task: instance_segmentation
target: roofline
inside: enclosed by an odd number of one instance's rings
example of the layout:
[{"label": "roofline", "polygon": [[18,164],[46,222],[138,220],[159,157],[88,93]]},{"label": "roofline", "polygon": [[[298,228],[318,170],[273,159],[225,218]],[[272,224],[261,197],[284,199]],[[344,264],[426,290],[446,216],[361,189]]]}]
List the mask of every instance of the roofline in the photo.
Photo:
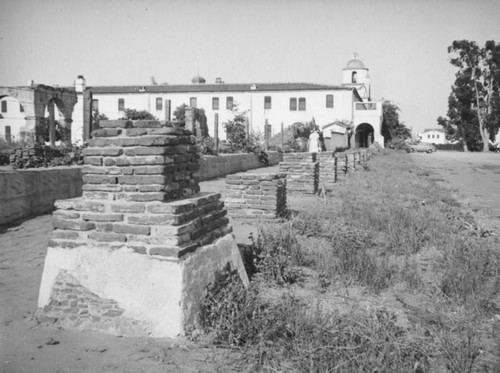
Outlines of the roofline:
[{"label": "roofline", "polygon": [[[283,91],[329,91],[333,90],[344,91],[353,91],[352,87],[345,87],[338,85],[325,85],[310,83],[240,83],[230,84],[225,83],[221,84],[188,84],[182,85],[177,84],[173,85],[138,85],[116,86],[99,86],[87,87],[86,89],[98,94],[105,94],[148,93],[183,93],[194,92],[203,93],[226,92],[260,92]],[[253,86],[257,87],[254,90]],[[302,88],[300,85],[304,85]]]}]

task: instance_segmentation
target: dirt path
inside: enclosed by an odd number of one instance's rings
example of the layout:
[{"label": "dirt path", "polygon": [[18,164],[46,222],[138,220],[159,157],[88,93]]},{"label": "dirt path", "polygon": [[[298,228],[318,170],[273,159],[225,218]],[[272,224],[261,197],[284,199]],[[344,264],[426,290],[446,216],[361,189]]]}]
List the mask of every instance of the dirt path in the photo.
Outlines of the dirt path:
[{"label": "dirt path", "polygon": [[472,153],[439,151],[433,154],[419,153],[410,155],[418,166],[437,174],[443,178],[451,188],[457,189],[470,209],[477,212],[478,211],[487,215],[500,221],[500,154],[496,153]]}]

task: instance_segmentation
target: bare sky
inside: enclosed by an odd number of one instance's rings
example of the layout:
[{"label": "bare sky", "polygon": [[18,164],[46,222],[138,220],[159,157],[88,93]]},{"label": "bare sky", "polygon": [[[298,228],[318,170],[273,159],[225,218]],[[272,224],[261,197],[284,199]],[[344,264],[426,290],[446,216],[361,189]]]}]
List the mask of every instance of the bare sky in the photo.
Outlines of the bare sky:
[{"label": "bare sky", "polygon": [[0,86],[25,85],[32,79],[37,83],[71,86],[77,75],[84,74],[88,85],[150,84],[150,75],[159,83],[190,83],[191,78],[199,72],[210,83],[220,76],[227,83],[298,82],[341,84],[341,70],[356,51],[370,71],[373,99],[388,98],[400,106],[402,120],[416,132],[436,126],[436,117],[447,113],[447,100],[454,77],[454,69],[449,63],[447,48],[453,40],[464,39],[476,40],[482,46],[486,40],[500,41],[500,0],[347,0],[280,0],[119,0],[1,0],[0,5]]}]

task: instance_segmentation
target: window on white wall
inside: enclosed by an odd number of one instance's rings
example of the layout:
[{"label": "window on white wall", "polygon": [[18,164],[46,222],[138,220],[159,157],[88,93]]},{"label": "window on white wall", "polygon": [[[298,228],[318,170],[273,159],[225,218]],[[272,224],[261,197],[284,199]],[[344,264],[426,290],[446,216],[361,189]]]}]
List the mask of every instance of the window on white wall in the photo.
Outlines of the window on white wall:
[{"label": "window on white wall", "polygon": [[226,108],[229,110],[233,110],[234,103],[233,98],[234,97],[228,96],[226,100]]},{"label": "window on white wall", "polygon": [[24,112],[24,108],[21,103],[20,105],[19,103],[19,108],[20,112]]},{"label": "window on white wall", "polygon": [[125,100],[123,98],[119,98],[118,101],[118,111],[124,111],[125,109]]},{"label": "window on white wall", "polygon": [[156,100],[156,110],[159,111],[163,110],[163,99],[161,97],[157,97]]},{"label": "window on white wall", "polygon": [[92,102],[92,111],[94,112],[98,112],[99,110],[99,100],[97,99],[93,99]]},{"label": "window on white wall", "polygon": [[297,99],[295,98],[290,98],[290,111],[296,111],[297,109]]},{"label": "window on white wall", "polygon": [[333,108],[334,106],[334,96],[332,94],[328,94],[327,96],[326,94],[326,108]]},{"label": "window on white wall", "polygon": [[264,99],[264,109],[271,109],[272,105],[271,100],[271,96],[265,96]]},{"label": "window on white wall", "polygon": [[212,109],[215,110],[219,110],[219,98],[217,97],[213,97],[212,100]]},{"label": "window on white wall", "polygon": [[306,109],[306,98],[302,97],[300,98],[299,99],[299,111],[305,111]]},{"label": "window on white wall", "polygon": [[7,101],[2,101],[1,104],[1,111],[2,113],[6,113],[7,111]]},{"label": "window on white wall", "polygon": [[197,98],[195,97],[191,97],[190,100],[190,106],[194,108],[198,107],[197,106]]}]

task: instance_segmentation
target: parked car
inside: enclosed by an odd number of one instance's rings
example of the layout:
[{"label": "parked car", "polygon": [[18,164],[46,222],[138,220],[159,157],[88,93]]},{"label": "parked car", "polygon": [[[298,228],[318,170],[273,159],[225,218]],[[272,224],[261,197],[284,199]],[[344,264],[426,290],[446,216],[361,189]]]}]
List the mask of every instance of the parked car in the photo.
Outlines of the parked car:
[{"label": "parked car", "polygon": [[416,152],[422,152],[431,153],[436,151],[436,147],[432,144],[424,143],[418,143],[416,144],[409,144],[407,148],[407,152],[409,153]]}]

